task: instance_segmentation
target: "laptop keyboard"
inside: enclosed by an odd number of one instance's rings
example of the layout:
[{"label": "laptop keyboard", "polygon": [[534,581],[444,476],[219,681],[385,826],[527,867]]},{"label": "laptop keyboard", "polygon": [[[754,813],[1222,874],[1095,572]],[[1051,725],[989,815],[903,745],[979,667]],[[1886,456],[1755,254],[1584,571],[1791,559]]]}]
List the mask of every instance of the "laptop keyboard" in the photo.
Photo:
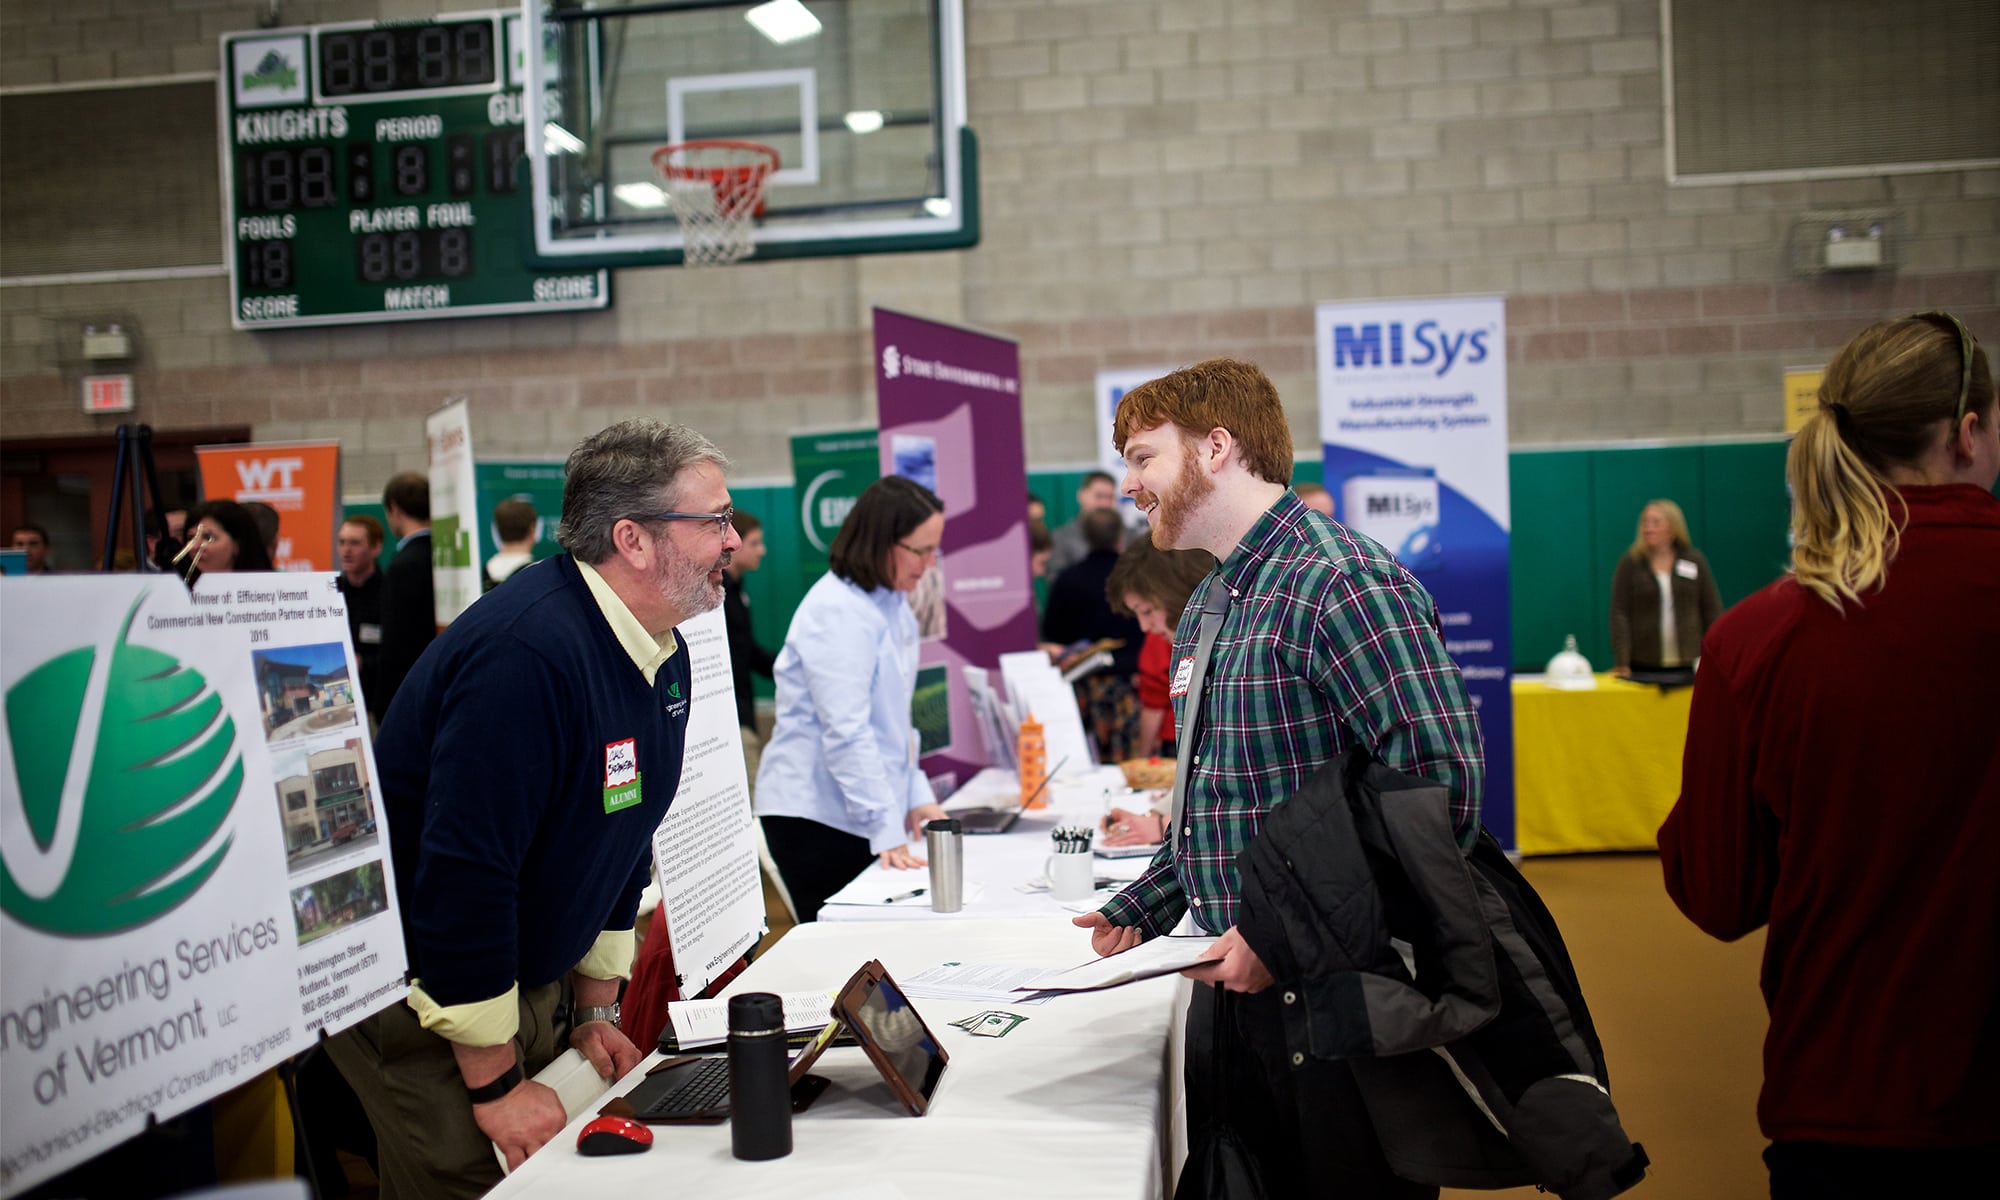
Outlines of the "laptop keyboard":
[{"label": "laptop keyboard", "polygon": [[649,1078],[636,1087],[627,1098],[639,1114],[640,1119],[690,1116],[727,1107],[730,1093],[727,1057],[713,1057],[679,1067]]}]

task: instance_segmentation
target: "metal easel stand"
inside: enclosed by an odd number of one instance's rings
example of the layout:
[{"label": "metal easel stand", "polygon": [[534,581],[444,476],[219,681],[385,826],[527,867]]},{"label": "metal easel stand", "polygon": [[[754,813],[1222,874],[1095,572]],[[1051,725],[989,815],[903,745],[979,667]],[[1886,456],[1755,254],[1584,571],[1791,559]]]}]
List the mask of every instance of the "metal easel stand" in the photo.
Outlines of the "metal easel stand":
[{"label": "metal easel stand", "polygon": [[116,431],[115,452],[116,456],[102,562],[102,571],[112,571],[117,547],[120,509],[128,482],[130,486],[130,524],[134,557],[139,573],[154,572],[159,569],[150,562],[145,543],[144,500],[140,490],[142,479],[151,496],[155,512],[162,514],[166,511],[152,447],[152,431],[147,424],[120,424]]}]

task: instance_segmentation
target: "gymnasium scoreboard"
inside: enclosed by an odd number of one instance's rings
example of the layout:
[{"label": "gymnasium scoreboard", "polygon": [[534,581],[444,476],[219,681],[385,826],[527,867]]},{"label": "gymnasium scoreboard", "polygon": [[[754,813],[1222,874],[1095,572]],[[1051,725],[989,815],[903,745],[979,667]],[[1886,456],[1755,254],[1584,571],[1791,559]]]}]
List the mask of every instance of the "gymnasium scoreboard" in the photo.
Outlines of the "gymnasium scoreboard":
[{"label": "gymnasium scoreboard", "polygon": [[226,34],[220,99],[234,327],[252,329],[607,308],[608,271],[540,269],[527,262],[533,243],[524,138],[543,135],[542,107],[525,102],[526,54],[518,11],[445,15],[432,20],[337,24]]}]

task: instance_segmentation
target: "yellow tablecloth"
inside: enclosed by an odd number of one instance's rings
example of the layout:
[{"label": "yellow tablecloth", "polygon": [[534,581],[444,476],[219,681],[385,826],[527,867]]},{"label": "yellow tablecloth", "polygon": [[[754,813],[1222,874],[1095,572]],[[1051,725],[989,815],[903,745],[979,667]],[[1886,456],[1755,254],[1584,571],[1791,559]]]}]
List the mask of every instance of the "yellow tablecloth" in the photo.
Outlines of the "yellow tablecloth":
[{"label": "yellow tablecloth", "polygon": [[1655,849],[1657,832],[1678,796],[1692,689],[1633,684],[1608,675],[1599,675],[1595,691],[1569,691],[1550,688],[1538,679],[1515,679],[1512,688],[1514,728],[1517,846],[1524,855]]}]

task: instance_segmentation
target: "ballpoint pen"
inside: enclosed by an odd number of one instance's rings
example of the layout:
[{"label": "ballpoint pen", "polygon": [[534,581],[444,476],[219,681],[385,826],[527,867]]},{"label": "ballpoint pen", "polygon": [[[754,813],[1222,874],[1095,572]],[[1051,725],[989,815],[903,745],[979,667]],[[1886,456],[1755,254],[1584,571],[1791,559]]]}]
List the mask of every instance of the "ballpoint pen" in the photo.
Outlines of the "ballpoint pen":
[{"label": "ballpoint pen", "polygon": [[882,902],[891,903],[917,898],[927,894],[927,889],[921,887],[909,892],[888,897]]}]

